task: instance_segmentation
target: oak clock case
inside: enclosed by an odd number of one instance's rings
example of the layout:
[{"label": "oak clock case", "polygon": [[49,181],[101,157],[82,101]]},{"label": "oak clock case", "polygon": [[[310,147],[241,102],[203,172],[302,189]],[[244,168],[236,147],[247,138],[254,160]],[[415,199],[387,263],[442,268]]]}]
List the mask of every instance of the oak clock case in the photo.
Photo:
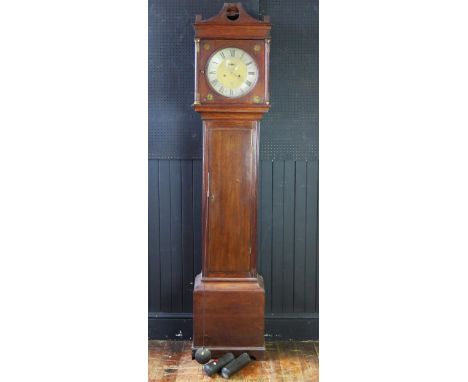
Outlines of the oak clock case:
[{"label": "oak clock case", "polygon": [[262,277],[256,271],[257,247],[257,184],[260,120],[269,109],[268,78],[270,35],[271,24],[267,15],[262,22],[250,16],[239,3],[225,3],[219,14],[205,21],[198,15],[194,23],[195,35],[195,93],[193,107],[200,115],[203,122],[202,251],[202,272],[196,277],[194,286],[193,343],[193,353],[199,348],[207,346],[215,357],[230,351],[236,355],[247,352],[256,359],[263,358],[265,348],[264,341],[264,312],[265,294]]}]

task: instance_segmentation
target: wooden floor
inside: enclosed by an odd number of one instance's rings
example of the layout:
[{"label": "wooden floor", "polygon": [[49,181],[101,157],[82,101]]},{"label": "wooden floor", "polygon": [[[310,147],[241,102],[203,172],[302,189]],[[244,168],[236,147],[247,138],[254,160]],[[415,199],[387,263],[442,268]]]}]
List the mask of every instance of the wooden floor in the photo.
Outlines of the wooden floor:
[{"label": "wooden floor", "polygon": [[[312,341],[304,342],[267,342],[265,359],[261,361],[254,361],[230,378],[230,380],[252,382],[281,381],[308,381],[318,381],[319,369],[319,343]],[[202,372],[202,366],[191,358],[191,342],[183,341],[149,341],[148,382],[165,381],[226,381],[219,374],[210,378]]]}]

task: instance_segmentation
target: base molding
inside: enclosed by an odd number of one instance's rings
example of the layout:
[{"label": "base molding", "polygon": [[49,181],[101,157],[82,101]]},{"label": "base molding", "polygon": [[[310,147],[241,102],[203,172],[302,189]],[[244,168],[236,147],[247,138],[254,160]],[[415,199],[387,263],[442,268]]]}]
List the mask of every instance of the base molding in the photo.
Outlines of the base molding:
[{"label": "base molding", "polygon": [[[287,313],[278,314],[266,313],[265,318],[265,340],[319,340],[319,313]],[[150,312],[148,319],[148,336],[150,340],[192,340],[193,328],[192,313],[170,313]]]}]

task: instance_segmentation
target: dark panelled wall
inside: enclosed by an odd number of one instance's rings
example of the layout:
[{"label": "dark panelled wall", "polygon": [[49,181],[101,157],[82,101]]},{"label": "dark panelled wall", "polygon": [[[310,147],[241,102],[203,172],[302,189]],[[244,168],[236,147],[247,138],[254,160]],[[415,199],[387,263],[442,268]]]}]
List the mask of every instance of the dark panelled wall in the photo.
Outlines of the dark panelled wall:
[{"label": "dark panelled wall", "polygon": [[[247,10],[255,16],[270,14],[273,26],[272,33],[270,84],[271,110],[261,123],[259,217],[259,245],[258,268],[264,278],[266,294],[266,337],[306,339],[318,339],[318,254],[317,250],[318,160],[318,2],[314,0],[287,2],[277,0],[243,1]],[[223,1],[207,0],[150,0],[149,9],[149,338],[191,338],[192,291],[194,276],[201,270],[201,120],[191,108],[193,100],[193,30],[191,24],[198,13],[205,18],[214,15],[221,9]]]}]

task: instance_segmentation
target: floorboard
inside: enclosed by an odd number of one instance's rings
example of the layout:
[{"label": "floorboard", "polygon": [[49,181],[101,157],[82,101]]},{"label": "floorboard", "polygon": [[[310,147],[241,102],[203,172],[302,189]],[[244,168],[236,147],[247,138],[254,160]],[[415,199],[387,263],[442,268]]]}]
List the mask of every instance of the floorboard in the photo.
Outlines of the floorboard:
[{"label": "floorboard", "polygon": [[[266,352],[264,361],[254,361],[229,379],[235,381],[258,382],[294,382],[298,381],[319,382],[319,342],[313,341],[277,341],[266,343]],[[202,372],[202,367],[191,358],[191,341],[160,341],[154,340],[149,342],[148,353],[148,382],[164,381],[171,382],[212,381],[225,381],[220,375],[209,377]]]}]

